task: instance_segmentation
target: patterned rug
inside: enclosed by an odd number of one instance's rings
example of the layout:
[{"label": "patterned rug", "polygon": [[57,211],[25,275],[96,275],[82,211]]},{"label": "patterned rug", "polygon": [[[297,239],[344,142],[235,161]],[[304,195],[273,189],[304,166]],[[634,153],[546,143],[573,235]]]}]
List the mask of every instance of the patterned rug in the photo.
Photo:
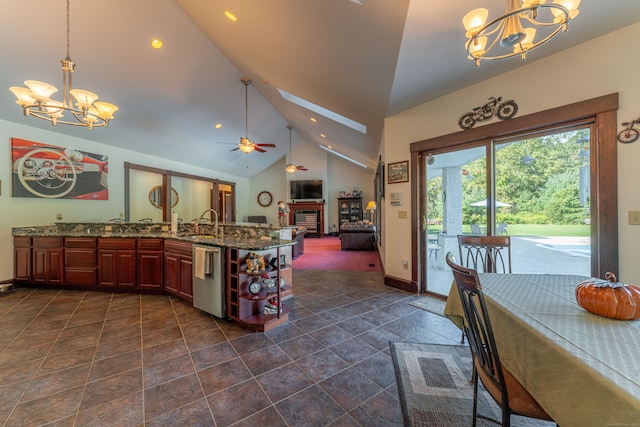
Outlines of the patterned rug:
[{"label": "patterned rug", "polygon": [[[455,427],[472,425],[473,387],[471,380],[471,355],[468,346],[420,343],[390,342],[391,350],[405,425],[413,427],[425,426],[434,427]],[[500,420],[500,410],[486,390],[479,388],[479,413]],[[511,420],[512,426],[554,426],[555,424],[512,415]],[[477,419],[477,426],[495,426],[495,424],[483,419]]]}]

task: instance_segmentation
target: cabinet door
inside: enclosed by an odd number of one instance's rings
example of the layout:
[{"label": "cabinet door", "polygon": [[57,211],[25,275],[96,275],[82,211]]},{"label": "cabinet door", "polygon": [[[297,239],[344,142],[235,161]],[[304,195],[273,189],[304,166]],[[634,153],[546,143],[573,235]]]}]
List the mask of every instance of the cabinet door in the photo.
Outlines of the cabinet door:
[{"label": "cabinet door", "polygon": [[179,295],[180,283],[181,276],[180,269],[180,255],[175,254],[171,253],[165,253],[164,258],[164,289],[169,292],[175,295]]},{"label": "cabinet door", "polygon": [[64,281],[64,251],[61,247],[56,249],[48,249],[46,252],[46,270],[47,282],[50,284],[62,284]]},{"label": "cabinet door", "polygon": [[116,259],[116,250],[98,250],[98,285],[102,287],[115,287],[117,282]]},{"label": "cabinet door", "polygon": [[193,303],[193,281],[192,262],[192,258],[183,256],[180,259],[180,296],[187,301]]},{"label": "cabinet door", "polygon": [[16,281],[31,282],[31,248],[27,247],[28,248],[16,248],[14,251],[14,276]]},{"label": "cabinet door", "polygon": [[143,251],[137,253],[137,282],[139,288],[148,289],[161,289],[163,282],[163,257],[161,251]]},{"label": "cabinet door", "polygon": [[116,286],[121,287],[126,287],[130,288],[136,286],[136,254],[135,250],[118,250],[116,254],[116,275],[117,279]]},{"label": "cabinet door", "polygon": [[33,248],[33,268],[32,272],[33,282],[42,284],[47,283],[47,279],[46,268],[47,250],[39,248]]}]

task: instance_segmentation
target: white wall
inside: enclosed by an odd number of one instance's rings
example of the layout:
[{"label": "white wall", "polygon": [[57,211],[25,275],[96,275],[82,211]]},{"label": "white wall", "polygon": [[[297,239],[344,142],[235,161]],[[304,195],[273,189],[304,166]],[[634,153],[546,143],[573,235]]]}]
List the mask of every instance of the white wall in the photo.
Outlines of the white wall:
[{"label": "white wall", "polygon": [[[618,129],[622,129],[620,123],[640,117],[640,83],[637,76],[640,62],[634,54],[640,34],[640,22],[555,55],[535,62],[529,62],[535,55],[535,51],[529,55],[529,60],[516,70],[459,91],[388,118],[385,122],[385,140],[394,141],[393,147],[386,146],[383,156],[386,163],[409,159],[409,146],[412,142],[460,131],[457,122],[461,115],[475,107],[484,104],[491,95],[515,100],[519,107],[518,116],[524,115],[612,93],[619,92]],[[640,196],[636,186],[640,179],[640,140],[632,144],[618,144],[618,191],[620,271],[616,272],[618,279],[630,283],[640,283],[640,265],[637,261],[637,243],[640,239],[640,227],[628,225],[627,210],[640,209]],[[385,274],[410,281],[411,266],[408,270],[402,268],[402,259],[411,260],[411,237],[409,220],[398,219],[398,210],[411,211],[412,201],[408,199],[410,184],[387,184],[386,191],[383,245],[384,244]],[[388,193],[401,190],[404,194],[404,207],[390,207]],[[480,67],[492,67],[491,62],[485,62]]]},{"label": "white wall", "polygon": [[[96,143],[90,140],[91,132],[87,130],[87,139],[74,138],[51,131],[0,120],[0,164],[4,166],[0,168],[1,193],[0,198],[0,280],[13,278],[13,243],[11,235],[11,227],[53,224],[56,220],[56,214],[61,213],[65,222],[84,221],[102,221],[117,217],[124,211],[124,161],[128,162],[228,181],[236,183],[236,203],[238,219],[250,212],[249,180],[238,177],[159,158],[153,156]],[[24,198],[11,197],[12,168],[11,163],[11,137],[71,148],[108,156],[109,166],[109,200],[103,201],[59,199]],[[149,188],[145,187],[142,192],[147,201]],[[93,130],[93,132],[108,132],[109,128]],[[25,124],[36,118],[25,119]]]}]

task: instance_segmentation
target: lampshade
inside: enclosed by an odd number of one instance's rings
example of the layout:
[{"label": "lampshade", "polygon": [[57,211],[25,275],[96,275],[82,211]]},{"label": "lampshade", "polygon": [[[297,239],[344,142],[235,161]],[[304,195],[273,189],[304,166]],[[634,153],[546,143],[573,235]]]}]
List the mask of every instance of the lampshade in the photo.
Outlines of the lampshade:
[{"label": "lampshade", "polygon": [[372,201],[369,201],[366,207],[366,210],[376,210],[377,206],[375,201],[371,200]]}]

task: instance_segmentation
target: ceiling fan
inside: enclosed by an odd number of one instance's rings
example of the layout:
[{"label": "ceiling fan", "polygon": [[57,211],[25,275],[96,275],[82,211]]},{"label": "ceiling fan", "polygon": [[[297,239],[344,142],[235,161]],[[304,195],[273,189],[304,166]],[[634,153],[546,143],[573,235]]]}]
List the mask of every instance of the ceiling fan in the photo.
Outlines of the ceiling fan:
[{"label": "ceiling fan", "polygon": [[303,166],[296,166],[296,165],[292,163],[292,151],[291,134],[293,127],[290,125],[286,125],[289,130],[290,135],[289,140],[290,144],[289,157],[290,163],[285,166],[285,170],[289,173],[293,173],[299,170],[307,171],[306,170],[308,169]]},{"label": "ceiling fan", "polygon": [[[248,134],[248,87],[252,82],[246,77],[242,77],[241,81],[245,86],[245,137],[240,137],[240,143],[234,148],[230,150],[233,151],[239,150],[245,153],[249,153],[255,150],[262,153],[267,151],[261,147],[276,147],[276,144],[270,144],[256,143],[249,139]],[[219,142],[226,145],[230,143]]]}]

